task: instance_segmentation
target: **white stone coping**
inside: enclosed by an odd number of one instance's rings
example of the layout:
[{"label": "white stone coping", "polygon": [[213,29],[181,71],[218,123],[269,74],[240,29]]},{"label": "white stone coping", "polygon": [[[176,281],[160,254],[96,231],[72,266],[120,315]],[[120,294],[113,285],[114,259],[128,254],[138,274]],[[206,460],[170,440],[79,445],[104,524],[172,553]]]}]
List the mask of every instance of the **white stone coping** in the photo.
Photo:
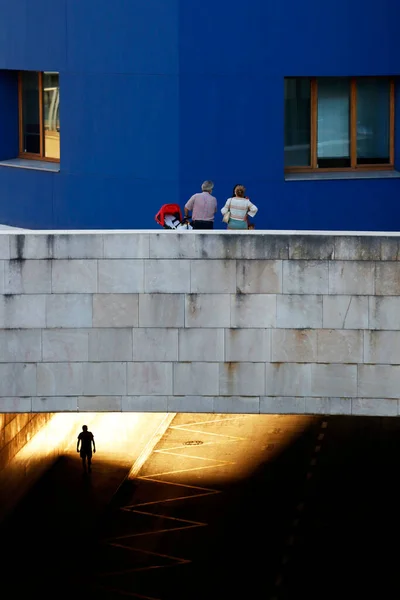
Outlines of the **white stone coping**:
[{"label": "white stone coping", "polygon": [[127,234],[138,235],[142,234],[161,235],[171,235],[180,236],[192,235],[197,236],[201,235],[212,236],[226,235],[231,236],[295,236],[358,237],[400,237],[400,231],[371,231],[341,230],[343,231],[331,230],[271,230],[265,229],[237,231],[227,230],[219,230],[185,231],[158,229],[130,229],[68,230],[37,230],[25,229],[9,226],[5,226],[5,230],[0,227],[0,235],[21,235],[21,231],[26,235],[116,235]]}]

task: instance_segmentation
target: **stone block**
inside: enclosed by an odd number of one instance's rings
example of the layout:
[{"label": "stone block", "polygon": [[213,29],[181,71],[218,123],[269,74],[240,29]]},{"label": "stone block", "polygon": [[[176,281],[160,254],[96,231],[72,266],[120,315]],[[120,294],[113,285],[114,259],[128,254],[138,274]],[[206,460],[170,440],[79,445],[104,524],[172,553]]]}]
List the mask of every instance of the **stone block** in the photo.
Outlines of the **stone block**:
[{"label": "stone block", "polygon": [[382,237],[381,240],[381,257],[380,257],[382,261],[395,261],[400,260],[400,248],[399,241],[400,241],[399,237]]},{"label": "stone block", "polygon": [[364,331],[364,363],[395,365],[400,365],[400,331],[372,331]]},{"label": "stone block", "polygon": [[337,236],[335,239],[335,260],[355,261],[370,260],[380,260],[381,256],[381,245],[379,237],[371,236],[356,237],[354,236]]},{"label": "stone block", "polygon": [[356,262],[346,261],[333,261],[329,263],[329,293],[333,295],[373,295],[375,284],[374,280],[375,266],[374,262],[364,262],[360,261]]},{"label": "stone block", "polygon": [[285,362],[302,363],[315,362],[317,357],[317,334],[315,330],[305,329],[277,329],[271,331],[272,341],[272,353],[271,358],[272,362]]},{"label": "stone block", "polygon": [[184,326],[185,320],[185,315],[184,294],[141,294],[139,297],[139,327],[175,328]]},{"label": "stone block", "polygon": [[378,296],[400,296],[400,263],[394,262],[382,262],[376,264],[375,271],[375,294]]},{"label": "stone block", "polygon": [[205,329],[193,328],[179,330],[179,361],[188,362],[222,362],[224,359],[224,329],[215,329],[207,328]]},{"label": "stone block", "polygon": [[155,412],[162,413],[168,411],[168,396],[122,396],[122,412]]},{"label": "stone block", "polygon": [[108,234],[103,234],[104,248],[104,258],[109,259],[124,259],[133,258],[131,259],[149,258],[150,234],[137,232],[129,233],[112,232]]},{"label": "stone block", "polygon": [[78,408],[79,412],[121,412],[122,408],[122,396],[79,396],[78,399]]},{"label": "stone block", "polygon": [[157,234],[151,234],[150,239],[150,258],[180,258],[203,259],[287,259],[289,255],[289,236],[283,235],[250,232],[232,233],[221,233],[216,231],[204,232],[188,232],[164,231]]},{"label": "stone block", "polygon": [[337,398],[333,397],[328,400],[330,401],[329,408],[330,411],[329,414],[334,415],[352,415],[352,398]]},{"label": "stone block", "polygon": [[228,362],[269,362],[271,358],[271,329],[258,328],[260,329],[225,329],[225,356],[224,360]]},{"label": "stone block", "polygon": [[5,271],[8,270],[9,261],[6,262],[7,267],[5,267],[5,261],[1,260],[0,261],[0,294],[8,293],[6,291],[6,282]]},{"label": "stone block", "polygon": [[80,328],[92,326],[92,296],[89,294],[55,294],[46,296],[46,324],[48,328]]},{"label": "stone block", "polygon": [[260,414],[305,414],[305,398],[288,397],[270,396],[265,396],[260,398]]},{"label": "stone block", "polygon": [[98,262],[98,291],[101,293],[144,293],[144,261],[141,259],[126,259],[120,260],[116,259],[112,260],[105,259]]},{"label": "stone block", "polygon": [[37,396],[73,396],[83,394],[83,376],[82,363],[39,363],[37,366]]},{"label": "stone block", "polygon": [[109,362],[132,361],[132,328],[102,328],[89,330],[88,334],[89,338],[89,361],[98,362]]},{"label": "stone block", "polygon": [[78,408],[78,401],[76,396],[57,396],[53,397],[36,397],[32,398],[32,412],[42,413],[55,412],[77,412]]},{"label": "stone block", "polygon": [[127,370],[125,362],[103,362],[89,363],[91,362],[82,364],[83,378],[83,395],[99,396],[102,395],[125,395],[127,392]]},{"label": "stone block", "polygon": [[369,329],[392,330],[400,330],[400,297],[369,297]]},{"label": "stone block", "polygon": [[147,293],[186,293],[190,292],[190,260],[146,260],[144,263],[144,291]]},{"label": "stone block", "polygon": [[43,362],[84,362],[88,361],[88,331],[84,329],[74,329],[70,330],[66,329],[45,329],[42,333],[43,355]]},{"label": "stone block", "polygon": [[185,296],[185,327],[210,328],[218,328],[229,327],[231,319],[230,304],[230,295],[226,294],[189,294]]},{"label": "stone block", "polygon": [[36,396],[36,364],[16,363],[0,363],[0,396],[12,397],[17,396]]},{"label": "stone block", "polygon": [[208,258],[203,253],[202,243],[205,236],[192,232],[184,232],[170,231],[166,230],[158,233],[151,233],[149,243],[149,252],[150,258],[161,259],[178,259],[183,258],[187,259],[196,258]]},{"label": "stone block", "polygon": [[168,412],[183,413],[212,413],[214,409],[214,397],[200,396],[168,396]]},{"label": "stone block", "polygon": [[322,296],[316,295],[277,295],[277,328],[284,328],[295,329],[306,328],[318,328],[322,327]]},{"label": "stone block", "polygon": [[290,261],[283,261],[283,293],[288,294],[321,294],[328,293],[328,261],[313,261],[294,260]]},{"label": "stone block", "polygon": [[9,236],[10,242],[10,248],[9,257],[12,259],[24,260],[33,259],[49,259],[53,258],[54,234],[36,234],[30,233],[28,234],[18,234]]},{"label": "stone block", "polygon": [[14,237],[3,233],[0,233],[0,259],[4,259],[8,260],[10,257],[10,237]]},{"label": "stone block", "polygon": [[93,296],[93,327],[138,327],[139,302],[137,294],[98,294]]},{"label": "stone block", "polygon": [[290,235],[289,254],[289,259],[294,260],[332,260],[334,257],[334,237],[332,236],[309,234],[311,235],[296,235]]},{"label": "stone block", "polygon": [[0,328],[7,329],[18,329],[41,328],[46,326],[46,295],[5,295],[0,297]]},{"label": "stone block", "polygon": [[52,292],[56,294],[65,293],[97,293],[97,260],[73,259],[75,260],[56,260],[52,261]]},{"label": "stone block", "polygon": [[378,365],[359,365],[358,370],[358,398],[374,398],[378,399],[383,398],[389,399],[391,398],[395,399],[399,398],[400,382],[400,366]]},{"label": "stone block", "polygon": [[265,394],[265,363],[234,362],[220,364],[220,368],[219,379],[220,379],[219,392],[220,396],[260,396]]},{"label": "stone block", "polygon": [[368,398],[352,398],[352,414],[361,416],[398,416],[398,399],[375,398],[373,399]]},{"label": "stone block", "polygon": [[178,329],[168,328],[153,328],[139,328],[133,330],[133,361],[138,362],[142,361],[147,362],[173,362],[178,360]]},{"label": "stone block", "polygon": [[0,397],[0,411],[3,413],[30,413],[32,410],[32,397]]},{"label": "stone block", "polygon": [[336,330],[324,329],[317,332],[318,352],[317,362],[326,363],[359,363],[363,362],[363,331],[357,330]]},{"label": "stone block", "polygon": [[276,326],[276,310],[277,296],[273,294],[269,295],[265,294],[237,294],[231,296],[231,327],[238,328],[270,328]]},{"label": "stone block", "polygon": [[307,414],[330,415],[330,398],[318,398],[312,397],[314,398],[307,397],[305,400],[305,413]]},{"label": "stone block", "polygon": [[219,389],[219,363],[195,363],[190,362],[186,363],[174,363],[173,396],[184,396],[188,395],[193,396],[214,396],[218,395]]},{"label": "stone block", "polygon": [[[79,233],[75,233],[67,234],[61,233],[53,236],[53,250],[51,256],[56,259],[99,259],[103,258],[103,235],[96,233],[85,234]],[[49,240],[50,244],[51,246],[51,240]]]},{"label": "stone block", "polygon": [[128,363],[127,378],[127,395],[144,396],[152,395],[167,396],[173,393],[172,379],[172,363],[166,362],[135,362]]},{"label": "stone block", "polygon": [[4,262],[0,261],[0,274],[4,263],[4,294],[42,294],[51,293],[51,265],[50,261],[42,260],[12,260]]},{"label": "stone block", "polygon": [[368,306],[369,298],[361,296],[323,296],[323,327],[330,329],[364,329],[368,328]]},{"label": "stone block", "polygon": [[265,365],[266,371],[266,396],[302,397],[306,396],[310,396],[311,388],[311,364],[306,364],[284,363],[270,363]]},{"label": "stone block", "polygon": [[22,362],[26,363],[31,362],[40,362],[42,357],[41,331],[37,329],[31,330],[0,330],[0,362],[18,363]]},{"label": "stone block", "polygon": [[333,364],[311,364],[311,389],[310,396],[321,397],[357,397],[357,365]]},{"label": "stone block", "polygon": [[289,259],[289,244],[290,236],[284,234],[262,233],[249,232],[248,234],[241,234],[232,236],[236,243],[235,254],[232,258],[250,260],[268,260]]},{"label": "stone block", "polygon": [[282,261],[278,260],[238,260],[236,263],[236,279],[237,293],[242,294],[273,294],[282,292]]},{"label": "stone block", "polygon": [[[217,294],[236,293],[236,260],[193,260],[189,262],[191,266],[190,281],[190,292],[195,294],[202,293]],[[185,272],[182,270],[182,276],[185,277]]]},{"label": "stone block", "polygon": [[221,414],[231,413],[240,414],[259,414],[260,410],[260,397],[232,396],[219,396],[214,399],[214,413]]}]

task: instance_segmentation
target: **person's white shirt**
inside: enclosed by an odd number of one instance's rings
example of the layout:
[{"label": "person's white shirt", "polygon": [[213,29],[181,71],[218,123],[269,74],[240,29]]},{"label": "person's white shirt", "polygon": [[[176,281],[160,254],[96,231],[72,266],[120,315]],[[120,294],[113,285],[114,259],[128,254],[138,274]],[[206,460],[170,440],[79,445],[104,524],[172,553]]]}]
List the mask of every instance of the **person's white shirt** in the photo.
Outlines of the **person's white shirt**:
[{"label": "person's white shirt", "polygon": [[245,221],[247,216],[254,217],[259,209],[247,198],[233,197],[226,200],[225,206],[221,210],[222,215],[225,215],[230,210],[230,218],[241,221]]}]

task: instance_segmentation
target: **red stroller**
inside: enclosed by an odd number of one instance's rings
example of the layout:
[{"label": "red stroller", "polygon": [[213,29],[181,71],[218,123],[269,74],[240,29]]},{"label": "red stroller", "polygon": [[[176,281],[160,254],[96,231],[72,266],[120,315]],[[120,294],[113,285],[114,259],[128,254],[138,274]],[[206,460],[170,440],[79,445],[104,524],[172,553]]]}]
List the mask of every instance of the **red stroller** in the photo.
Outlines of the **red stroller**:
[{"label": "red stroller", "polygon": [[178,204],[164,204],[158,212],[155,217],[156,222],[164,228],[167,229],[192,229],[192,227],[189,223],[182,220],[182,215],[180,207]]}]

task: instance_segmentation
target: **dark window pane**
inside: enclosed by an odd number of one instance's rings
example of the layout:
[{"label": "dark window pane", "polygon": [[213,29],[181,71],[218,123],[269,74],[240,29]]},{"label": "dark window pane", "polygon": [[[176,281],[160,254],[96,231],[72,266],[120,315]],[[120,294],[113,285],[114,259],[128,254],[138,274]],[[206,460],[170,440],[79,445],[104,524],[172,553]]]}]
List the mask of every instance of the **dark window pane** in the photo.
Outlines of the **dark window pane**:
[{"label": "dark window pane", "polygon": [[341,168],[350,167],[350,81],[346,78],[320,78],[318,82],[318,123],[317,146],[318,168]]},{"label": "dark window pane", "polygon": [[390,161],[390,83],[387,79],[369,78],[357,80],[357,163],[361,165],[364,164],[388,164]]},{"label": "dark window pane", "polygon": [[22,126],[23,152],[36,154],[40,154],[40,125],[39,102],[39,77],[37,72],[21,72],[22,94]]},{"label": "dark window pane", "polygon": [[59,111],[59,74],[54,72],[43,72],[43,100],[44,122],[44,151],[45,157],[59,159],[60,157],[60,134]]},{"label": "dark window pane", "polygon": [[284,83],[285,87],[285,140],[284,151],[285,167],[311,166],[311,84],[310,79],[296,78],[287,78]]}]

